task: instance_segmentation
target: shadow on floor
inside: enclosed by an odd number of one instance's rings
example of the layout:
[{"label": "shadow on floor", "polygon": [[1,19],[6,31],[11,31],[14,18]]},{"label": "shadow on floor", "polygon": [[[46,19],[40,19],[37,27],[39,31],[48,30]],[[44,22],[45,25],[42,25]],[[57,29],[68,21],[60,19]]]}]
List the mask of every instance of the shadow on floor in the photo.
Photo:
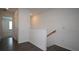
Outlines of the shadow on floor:
[{"label": "shadow on floor", "polygon": [[71,51],[69,50],[64,48],[56,45],[54,45],[49,47],[48,46],[47,51]]},{"label": "shadow on floor", "polygon": [[28,42],[26,42],[24,43],[18,44],[17,51],[43,51],[41,49],[32,44]]}]

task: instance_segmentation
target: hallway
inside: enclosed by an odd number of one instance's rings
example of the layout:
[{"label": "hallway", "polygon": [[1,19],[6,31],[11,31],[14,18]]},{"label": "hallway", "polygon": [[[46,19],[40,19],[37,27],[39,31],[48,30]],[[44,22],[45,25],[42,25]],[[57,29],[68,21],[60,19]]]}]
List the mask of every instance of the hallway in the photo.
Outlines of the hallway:
[{"label": "hallway", "polygon": [[[78,18],[79,20],[78,14],[79,16],[79,9],[73,8],[72,9],[66,8],[65,9],[61,8],[57,9],[53,8],[30,8],[32,9],[26,8],[10,8],[7,10],[4,8],[0,8],[0,40],[1,38],[0,43],[0,50],[3,51],[42,51],[40,50],[47,51],[45,50],[50,51],[69,51],[67,50],[75,51],[79,51],[79,46],[78,48],[79,42],[79,26],[78,28],[79,24],[79,22]],[[9,38],[3,38],[5,37],[11,37]],[[16,39],[13,39],[14,37]],[[11,38],[12,36],[13,38]],[[7,11],[4,11],[5,10]]]}]

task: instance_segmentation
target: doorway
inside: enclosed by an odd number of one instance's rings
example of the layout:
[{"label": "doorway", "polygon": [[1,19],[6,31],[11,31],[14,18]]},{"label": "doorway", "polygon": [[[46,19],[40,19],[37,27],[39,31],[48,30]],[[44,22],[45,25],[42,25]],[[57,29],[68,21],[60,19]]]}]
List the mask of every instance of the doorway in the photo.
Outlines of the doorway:
[{"label": "doorway", "polygon": [[2,19],[2,25],[3,35],[1,35],[5,38],[8,37],[12,37],[12,17],[7,16],[3,16]]}]

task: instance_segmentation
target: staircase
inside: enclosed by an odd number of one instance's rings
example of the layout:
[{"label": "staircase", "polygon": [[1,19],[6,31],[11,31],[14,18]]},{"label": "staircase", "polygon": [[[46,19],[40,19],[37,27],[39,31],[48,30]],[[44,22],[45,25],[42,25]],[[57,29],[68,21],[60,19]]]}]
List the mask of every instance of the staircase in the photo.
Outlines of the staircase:
[{"label": "staircase", "polygon": [[47,39],[47,48],[55,44],[54,43],[54,42],[56,30],[51,31],[49,34],[48,32]]},{"label": "staircase", "polygon": [[56,30],[55,30],[51,32],[46,36],[49,37],[50,36],[56,32]]}]

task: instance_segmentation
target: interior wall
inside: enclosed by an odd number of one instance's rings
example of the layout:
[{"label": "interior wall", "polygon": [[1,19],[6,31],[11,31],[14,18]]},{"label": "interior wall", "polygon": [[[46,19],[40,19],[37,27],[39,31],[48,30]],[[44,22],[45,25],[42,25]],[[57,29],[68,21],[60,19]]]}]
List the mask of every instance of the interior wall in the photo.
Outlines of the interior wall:
[{"label": "interior wall", "polygon": [[46,51],[47,49],[47,39],[46,34],[47,36],[47,31],[44,29],[31,29],[30,38],[30,42],[41,49],[42,50]]},{"label": "interior wall", "polygon": [[[48,14],[50,12],[48,11],[39,15],[36,15],[32,17],[32,22],[31,20],[32,24],[32,28],[35,29],[46,29],[47,33],[46,35],[55,30],[55,21],[51,18],[53,17]],[[47,46],[50,46],[54,44],[54,38],[56,37],[54,37],[56,34],[52,35],[51,36],[47,38]],[[51,10],[50,9],[50,11],[51,11]],[[53,36],[53,37],[52,38],[52,36]]]},{"label": "interior wall", "polygon": [[[47,41],[48,46],[49,46],[53,44],[55,44],[68,49],[71,50],[79,50],[79,46],[78,48],[79,42],[79,35],[78,37],[79,33],[79,26],[78,28],[79,24],[79,9],[52,9],[51,11],[47,11],[47,12],[40,15],[39,16],[40,20],[39,18],[39,24],[38,22],[36,26],[35,24],[35,27],[40,28],[47,28],[47,33],[49,33],[53,30],[56,29],[56,33],[50,37],[52,37],[53,38],[49,39],[48,43]],[[32,27],[34,27],[33,25]]]},{"label": "interior wall", "polygon": [[18,19],[18,39],[19,43],[28,42],[29,40],[30,27],[30,17],[29,12],[30,14],[29,10],[21,8],[19,9],[18,10],[18,14],[19,12]]},{"label": "interior wall", "polygon": [[78,44],[79,40],[79,35],[78,37],[79,33],[79,26],[78,28],[79,24],[79,9],[58,9],[60,10],[56,10],[55,13],[57,12],[58,14],[57,18],[56,16],[57,21],[56,19],[57,32],[58,30],[56,38],[55,43],[56,44],[62,47],[66,48],[70,50],[79,50],[79,46],[78,48],[79,42]]},{"label": "interior wall", "polygon": [[14,12],[13,21],[13,36],[15,40],[18,40],[18,9]]},{"label": "interior wall", "polygon": [[34,29],[40,29],[41,23],[40,25],[40,20],[39,15],[32,15],[31,18],[31,28]]},{"label": "interior wall", "polygon": [[2,21],[0,16],[0,40],[2,37]]}]

